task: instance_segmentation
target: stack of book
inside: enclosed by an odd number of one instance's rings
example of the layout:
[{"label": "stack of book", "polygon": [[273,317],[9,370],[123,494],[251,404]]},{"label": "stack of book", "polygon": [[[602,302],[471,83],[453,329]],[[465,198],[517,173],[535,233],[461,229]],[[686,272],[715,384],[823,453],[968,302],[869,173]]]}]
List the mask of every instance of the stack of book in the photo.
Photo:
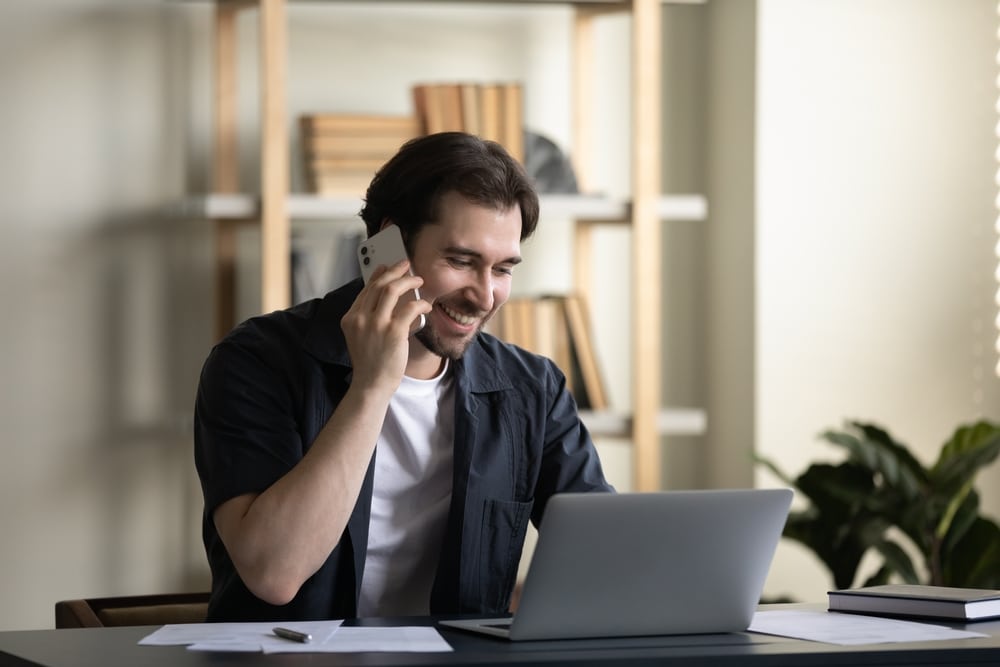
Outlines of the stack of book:
[{"label": "stack of book", "polygon": [[307,114],[299,119],[307,185],[311,192],[322,195],[339,196],[363,196],[376,171],[395,154],[402,144],[421,133],[415,116],[401,116],[362,114],[330,114]]},{"label": "stack of book", "polygon": [[422,134],[430,134],[446,131],[462,131],[501,143],[517,160],[524,162],[523,91],[521,84],[516,82],[496,83],[461,83],[417,84],[412,89],[415,110]]},{"label": "stack of book", "polygon": [[503,340],[551,359],[565,374],[569,388],[581,408],[599,410],[608,408],[607,393],[594,348],[585,300],[581,295],[572,294],[563,296],[545,296],[533,298],[512,298],[505,303],[491,326],[491,332]]}]

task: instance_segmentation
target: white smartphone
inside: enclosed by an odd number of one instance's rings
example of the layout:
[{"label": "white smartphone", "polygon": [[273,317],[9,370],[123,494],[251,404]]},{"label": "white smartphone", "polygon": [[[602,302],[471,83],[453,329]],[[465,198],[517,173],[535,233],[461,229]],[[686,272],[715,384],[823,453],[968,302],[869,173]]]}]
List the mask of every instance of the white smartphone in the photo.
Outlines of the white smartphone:
[{"label": "white smartphone", "polygon": [[[381,265],[390,266],[408,257],[398,225],[393,224],[386,227],[376,234],[363,241],[358,250],[358,258],[364,283],[368,282],[372,273],[376,267]],[[411,327],[411,335],[424,327],[426,322],[425,314],[421,314]],[[419,290],[415,289],[410,294],[415,300],[420,298]],[[411,268],[410,274],[414,275]]]}]

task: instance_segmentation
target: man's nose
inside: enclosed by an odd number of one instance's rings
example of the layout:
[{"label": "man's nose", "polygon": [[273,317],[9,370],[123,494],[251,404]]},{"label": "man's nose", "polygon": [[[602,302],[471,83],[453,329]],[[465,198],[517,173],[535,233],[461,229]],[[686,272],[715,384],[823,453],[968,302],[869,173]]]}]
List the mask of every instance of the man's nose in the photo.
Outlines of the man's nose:
[{"label": "man's nose", "polygon": [[494,283],[493,276],[491,271],[484,271],[478,273],[472,284],[467,287],[468,298],[483,312],[488,312],[492,310],[495,298],[494,293]]}]

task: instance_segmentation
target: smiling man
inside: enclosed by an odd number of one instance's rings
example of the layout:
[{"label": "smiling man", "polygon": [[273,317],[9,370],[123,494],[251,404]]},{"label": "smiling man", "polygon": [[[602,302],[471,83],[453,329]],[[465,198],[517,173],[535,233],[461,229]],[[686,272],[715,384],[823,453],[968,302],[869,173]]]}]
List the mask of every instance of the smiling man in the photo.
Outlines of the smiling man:
[{"label": "smiling man", "polygon": [[[301,620],[438,613],[502,613],[508,608],[528,522],[538,525],[550,496],[565,491],[612,491],[562,374],[551,361],[495,339],[481,330],[509,297],[522,241],[533,233],[538,219],[538,198],[522,167],[498,144],[460,133],[441,133],[410,141],[374,176],[361,214],[370,236],[390,224],[399,226],[411,261],[376,269],[367,285],[354,281],[318,299],[243,322],[211,351],[203,369],[195,408],[195,457],[205,499],[203,536],[213,578],[209,620]],[[411,337],[410,325],[421,313],[427,317],[425,327]],[[421,300],[401,298],[419,287]]]}]

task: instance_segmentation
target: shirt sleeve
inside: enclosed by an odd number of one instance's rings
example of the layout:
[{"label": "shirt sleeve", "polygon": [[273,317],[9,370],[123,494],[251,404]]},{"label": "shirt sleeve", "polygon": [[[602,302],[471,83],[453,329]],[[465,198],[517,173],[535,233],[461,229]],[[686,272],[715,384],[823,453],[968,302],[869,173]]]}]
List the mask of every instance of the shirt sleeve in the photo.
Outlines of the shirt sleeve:
[{"label": "shirt sleeve", "polygon": [[536,489],[536,500],[532,520],[538,525],[548,499],[556,493],[571,492],[615,492],[614,487],[606,480],[598,453],[588,430],[581,420],[576,402],[566,385],[565,375],[551,362],[547,362],[546,378],[548,409],[545,419],[545,437],[540,474]]},{"label": "shirt sleeve", "polygon": [[289,471],[303,456],[303,443],[295,423],[291,385],[286,364],[268,363],[267,355],[254,346],[231,341],[224,341],[213,349],[202,370],[195,406],[195,460],[204,493],[206,512],[211,513],[220,504],[231,498],[248,493],[260,493]]}]

